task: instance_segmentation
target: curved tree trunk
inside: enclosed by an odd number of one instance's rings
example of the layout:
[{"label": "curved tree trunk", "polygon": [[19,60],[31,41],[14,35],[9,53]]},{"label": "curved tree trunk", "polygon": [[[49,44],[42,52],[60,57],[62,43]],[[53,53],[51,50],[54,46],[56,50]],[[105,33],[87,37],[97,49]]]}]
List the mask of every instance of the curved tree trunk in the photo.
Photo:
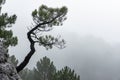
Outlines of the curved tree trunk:
[{"label": "curved tree trunk", "polygon": [[[37,31],[41,32],[50,31],[45,29],[47,27],[48,29],[48,27],[52,28],[50,27],[55,26],[61,24],[62,24],[62,23],[65,19],[64,15],[65,16],[67,12],[67,8],[65,7],[63,7],[59,9],[58,8],[54,9],[49,8],[45,8],[47,6],[43,6],[42,4],[41,9],[42,7],[44,11],[44,8],[46,9],[47,12],[48,10],[49,15],[48,19],[42,19],[42,22],[41,19],[38,17],[37,21],[36,19],[35,20],[33,19],[34,22],[38,21],[36,22],[38,23],[34,23],[37,25],[33,25],[35,26],[27,33],[27,37],[30,43],[30,50],[24,59],[21,63],[21,64],[16,67],[17,72],[19,72],[24,69],[29,62],[29,61],[34,53],[35,53],[35,43],[39,43],[45,47],[44,45],[46,45],[51,48],[52,45],[57,45],[62,46],[64,43],[63,39],[62,41],[58,41],[57,37],[54,41],[54,38],[52,38],[48,39],[48,40],[47,42],[43,41],[40,41],[40,40],[36,33]],[[36,18],[35,15],[36,15],[36,10],[34,15],[34,11],[32,14],[33,18]],[[42,16],[40,17],[44,17],[46,16]],[[39,29],[40,27],[41,29],[41,30]],[[51,11],[52,9],[52,13]],[[37,42],[36,40],[37,38]]]},{"label": "curved tree trunk", "polygon": [[50,21],[41,23],[37,25],[33,28],[27,33],[27,37],[30,43],[30,51],[26,56],[23,61],[24,62],[20,62],[22,63],[16,67],[16,69],[18,73],[26,67],[26,66],[29,62],[32,56],[35,52],[35,42],[32,38],[31,35],[34,34],[35,29],[36,30],[42,25],[48,24],[52,22],[57,18],[61,15],[59,15],[57,16]]},{"label": "curved tree trunk", "polygon": [[20,65],[16,67],[17,72],[19,72],[24,69],[24,67],[28,64],[30,59],[35,52],[35,46],[34,48],[35,43],[31,37],[31,35],[33,31],[32,30],[28,32],[27,35],[28,39],[30,42],[30,51],[27,55],[24,60]]}]

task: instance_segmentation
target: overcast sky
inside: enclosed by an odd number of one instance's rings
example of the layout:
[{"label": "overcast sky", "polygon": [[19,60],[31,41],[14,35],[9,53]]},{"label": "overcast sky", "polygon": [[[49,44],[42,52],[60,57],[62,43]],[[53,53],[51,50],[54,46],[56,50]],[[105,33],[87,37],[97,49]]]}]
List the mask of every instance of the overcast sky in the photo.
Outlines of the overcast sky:
[{"label": "overcast sky", "polygon": [[[62,27],[55,27],[52,33],[54,33],[58,35],[61,35],[67,42],[67,46],[65,49],[61,50],[54,48],[53,50],[47,51],[44,48],[36,46],[37,49],[36,54],[40,54],[39,55],[34,55],[31,60],[29,66],[34,64],[35,66],[35,61],[39,60],[39,58],[46,55],[50,57],[55,63],[59,68],[64,66],[67,65],[71,66],[74,70],[75,67],[78,74],[79,72],[82,78],[81,80],[116,80],[114,79],[118,80],[120,79],[119,75],[120,75],[119,71],[120,71],[119,67],[120,57],[119,53],[120,47],[119,45],[115,46],[112,45],[120,44],[120,1],[118,0],[7,0],[5,5],[3,7],[3,12],[8,12],[11,16],[11,14],[15,14],[17,15],[17,19],[16,23],[13,27],[14,35],[18,36],[19,42],[19,44],[14,48],[10,48],[10,54],[15,54],[17,58],[21,61],[29,51],[29,43],[26,38],[27,28],[31,26],[32,20],[31,13],[34,9],[38,9],[38,7],[42,4],[44,4],[50,7],[59,7],[64,6],[68,7],[68,11],[67,18],[68,18],[64,23]],[[74,61],[73,57],[75,57]],[[92,63],[92,67],[91,65],[90,63]],[[70,63],[67,62],[69,61]],[[79,60],[79,65],[78,63]]]},{"label": "overcast sky", "polygon": [[19,35],[16,33],[21,33],[16,31],[18,31],[18,30],[23,32],[23,33],[25,32],[27,28],[26,27],[30,26],[32,21],[31,16],[31,12],[35,9],[36,9],[42,4],[44,4],[51,7],[59,7],[63,6],[63,5],[68,7],[69,11],[68,12],[68,20],[64,23],[62,32],[63,31],[66,32],[73,32],[80,35],[92,35],[103,38],[105,40],[111,43],[115,43],[119,42],[120,44],[120,36],[119,38],[120,32],[120,8],[120,1],[118,0],[75,0],[77,1],[69,0],[11,0],[7,0],[6,4],[3,9],[11,14],[13,13],[17,14],[18,18],[18,19],[15,26],[14,27],[16,34]]}]

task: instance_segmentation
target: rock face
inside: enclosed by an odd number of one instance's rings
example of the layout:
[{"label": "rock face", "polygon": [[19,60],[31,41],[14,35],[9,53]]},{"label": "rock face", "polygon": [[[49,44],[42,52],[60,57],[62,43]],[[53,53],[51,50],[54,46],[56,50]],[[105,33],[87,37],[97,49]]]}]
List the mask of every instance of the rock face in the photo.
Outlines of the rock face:
[{"label": "rock face", "polygon": [[7,53],[7,49],[3,46],[2,42],[0,42],[0,80],[21,80],[20,76],[18,75],[15,67],[12,63],[8,62],[8,57],[9,57]]}]

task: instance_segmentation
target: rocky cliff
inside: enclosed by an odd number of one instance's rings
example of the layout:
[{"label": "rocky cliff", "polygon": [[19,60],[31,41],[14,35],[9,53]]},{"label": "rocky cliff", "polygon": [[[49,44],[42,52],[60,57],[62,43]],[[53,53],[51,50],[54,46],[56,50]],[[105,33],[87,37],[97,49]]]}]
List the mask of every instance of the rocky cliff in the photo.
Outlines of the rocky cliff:
[{"label": "rocky cliff", "polygon": [[8,57],[9,57],[7,53],[8,52],[6,48],[3,46],[2,42],[0,42],[0,80],[21,80],[20,76],[18,74],[14,65],[8,61]]}]

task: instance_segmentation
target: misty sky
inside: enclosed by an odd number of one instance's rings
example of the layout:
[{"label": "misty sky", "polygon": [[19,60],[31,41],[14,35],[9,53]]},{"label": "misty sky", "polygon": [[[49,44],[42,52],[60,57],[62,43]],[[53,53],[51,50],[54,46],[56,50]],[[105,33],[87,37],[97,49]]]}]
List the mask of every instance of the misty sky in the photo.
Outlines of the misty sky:
[{"label": "misty sky", "polygon": [[19,44],[15,47],[10,48],[10,54],[15,54],[17,58],[21,61],[25,56],[29,50],[29,42],[27,41],[26,34],[28,30],[27,27],[28,29],[31,25],[32,21],[31,13],[34,9],[38,9],[38,7],[42,4],[44,4],[50,7],[56,7],[67,6],[68,8],[67,20],[64,22],[63,26],[57,27],[55,27],[53,31],[50,33],[60,35],[67,41],[67,46],[65,49],[61,50],[55,48],[52,50],[46,51],[44,48],[36,46],[37,50],[35,55],[32,58],[30,63],[29,64],[30,67],[34,67],[32,66],[36,64],[34,63],[40,59],[38,58],[44,57],[42,56],[47,56],[49,57],[54,61],[58,68],[60,68],[66,65],[70,66],[71,68],[76,70],[76,72],[80,74],[81,78],[81,80],[118,80],[120,79],[119,74],[120,76],[120,56],[119,58],[120,54],[119,55],[120,49],[120,1],[118,0],[7,0],[5,6],[4,4],[2,12],[8,12],[11,16],[11,14],[15,14],[17,15],[17,19],[16,23],[13,27],[14,35],[18,36],[19,42]]},{"label": "misty sky", "polygon": [[[120,36],[119,38],[120,30],[119,32],[120,28],[120,8],[120,1],[118,0],[75,0],[77,1],[69,0],[18,0],[7,0],[6,4],[3,9],[11,14],[15,13],[16,15],[17,13],[18,19],[16,25],[14,26],[15,32],[18,35],[22,30],[23,34],[25,32],[27,28],[25,28],[30,26],[32,21],[31,16],[31,12],[35,9],[36,9],[42,4],[49,5],[47,6],[54,7],[59,7],[63,6],[63,5],[68,7],[69,11],[68,12],[68,20],[64,23],[63,28],[61,33],[64,32],[73,32],[80,35],[92,35],[103,38],[105,40],[111,43],[115,43],[120,42]],[[18,30],[20,31],[18,34]],[[17,30],[16,28],[17,26]]]}]

